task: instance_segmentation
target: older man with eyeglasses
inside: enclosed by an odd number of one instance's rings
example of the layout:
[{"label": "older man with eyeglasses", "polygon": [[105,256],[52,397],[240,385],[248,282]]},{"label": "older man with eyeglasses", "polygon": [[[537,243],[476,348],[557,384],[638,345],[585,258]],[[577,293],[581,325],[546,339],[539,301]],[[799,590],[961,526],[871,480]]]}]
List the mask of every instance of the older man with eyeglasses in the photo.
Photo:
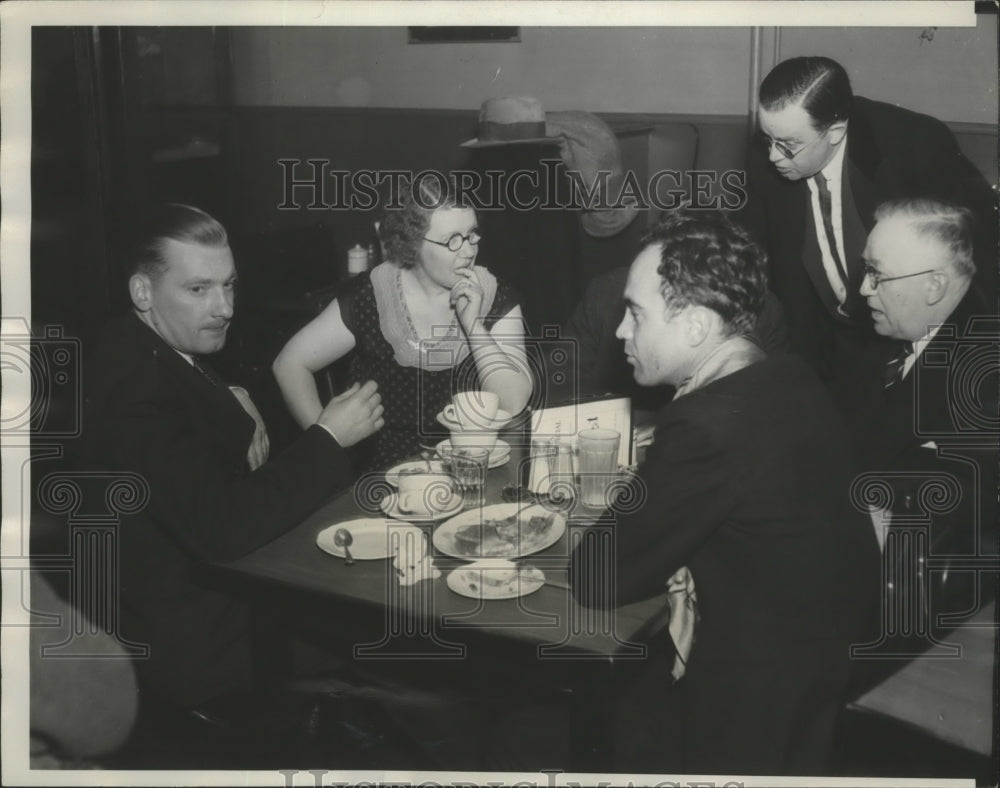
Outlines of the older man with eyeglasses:
[{"label": "older man with eyeglasses", "polygon": [[986,304],[972,285],[976,268],[973,258],[973,217],[967,209],[933,200],[913,199],[883,203],[875,212],[876,222],[863,251],[864,277],[859,291],[873,317],[874,331],[894,342],[897,352],[884,364],[859,365],[843,383],[853,394],[848,414],[861,462],[860,470],[891,491],[878,526],[898,527],[927,526],[927,550],[936,566],[920,580],[904,566],[895,568],[895,590],[887,586],[887,604],[892,604],[891,593],[928,601],[928,624],[933,628],[940,620],[939,614],[974,610],[996,592],[998,404],[998,372],[1000,368],[1000,332],[996,304]]},{"label": "older man with eyeglasses", "polygon": [[992,259],[992,266],[980,265],[978,288],[993,291],[996,245],[995,197],[985,179],[961,152],[950,130],[934,118],[854,95],[843,66],[826,57],[796,57],[778,64],[761,83],[758,139],[748,162],[748,204],[739,218],[769,253],[771,288],[785,309],[792,349],[804,357],[830,383],[856,364],[858,356],[874,353],[892,354],[891,346],[879,338],[860,292],[864,270],[860,256],[874,223],[874,208],[885,200],[903,197],[931,197],[966,206],[979,218],[975,240],[975,258],[981,262]]},{"label": "older man with eyeglasses", "polygon": [[895,352],[883,367],[856,368],[848,378],[866,422],[859,433],[863,461],[870,467],[881,467],[896,460],[904,451],[927,443],[930,437],[978,437],[975,422],[982,415],[981,432],[988,433],[991,401],[994,430],[996,418],[996,390],[982,389],[982,382],[999,369],[996,305],[988,305],[972,285],[976,269],[972,253],[972,215],[967,209],[933,200],[914,199],[885,202],[875,211],[876,222],[863,251],[864,272],[859,294],[866,302],[876,333],[894,342]]}]

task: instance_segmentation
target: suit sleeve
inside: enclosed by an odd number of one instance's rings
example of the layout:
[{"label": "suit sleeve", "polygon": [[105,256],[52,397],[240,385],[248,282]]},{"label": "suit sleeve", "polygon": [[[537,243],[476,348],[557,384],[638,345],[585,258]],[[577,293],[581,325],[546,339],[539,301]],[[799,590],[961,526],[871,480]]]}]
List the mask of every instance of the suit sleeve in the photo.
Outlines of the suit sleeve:
[{"label": "suit sleeve", "polygon": [[[613,526],[614,561],[609,563],[606,555],[597,555],[602,541],[585,535],[571,556],[574,595],[583,605],[594,606],[608,596],[601,591],[606,575],[594,567],[612,566],[613,575],[608,579],[617,587],[616,604],[628,603],[663,593],[669,577],[687,562],[710,535],[723,524],[733,507],[725,454],[710,430],[693,421],[676,418],[659,426],[634,490],[637,497],[634,511],[618,515]],[[607,527],[597,523],[590,531]]]},{"label": "suit sleeve", "polygon": [[317,425],[310,426],[289,448],[251,473],[244,463],[245,448],[230,452],[212,428],[192,422],[188,413],[156,386],[156,376],[144,367],[124,376],[107,394],[87,427],[96,443],[89,453],[106,471],[127,470],[141,474],[149,484],[150,498],[142,514],[197,559],[209,561],[233,560],[274,539],[304,519],[329,496],[352,480],[349,458],[330,434]]}]

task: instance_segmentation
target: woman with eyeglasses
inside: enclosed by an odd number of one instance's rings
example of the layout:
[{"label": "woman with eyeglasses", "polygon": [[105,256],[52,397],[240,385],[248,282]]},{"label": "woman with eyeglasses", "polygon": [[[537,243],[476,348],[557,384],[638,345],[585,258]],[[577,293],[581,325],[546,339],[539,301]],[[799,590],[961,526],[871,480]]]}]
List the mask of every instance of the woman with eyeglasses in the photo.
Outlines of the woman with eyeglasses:
[{"label": "woman with eyeglasses", "polygon": [[480,240],[475,211],[456,196],[454,180],[439,176],[418,178],[401,189],[396,205],[386,210],[379,232],[387,261],[350,281],[335,300],[286,344],[272,366],[284,399],[294,418],[303,428],[313,423],[322,408],[313,374],[353,351],[349,371],[353,381],[376,380],[384,409],[385,426],[362,445],[364,469],[384,468],[414,454],[444,432],[435,418],[457,391],[487,390],[499,395],[500,408],[514,415],[523,411],[533,388],[525,357],[523,316],[515,291],[476,263]]}]

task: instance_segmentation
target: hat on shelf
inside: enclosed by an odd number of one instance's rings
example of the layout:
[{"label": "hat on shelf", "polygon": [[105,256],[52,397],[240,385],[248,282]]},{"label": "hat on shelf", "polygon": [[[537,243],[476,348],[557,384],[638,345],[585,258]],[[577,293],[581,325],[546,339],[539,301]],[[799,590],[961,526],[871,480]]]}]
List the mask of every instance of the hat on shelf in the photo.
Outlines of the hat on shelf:
[{"label": "hat on shelf", "polygon": [[480,110],[476,137],[461,143],[461,147],[478,148],[512,144],[538,143],[558,144],[560,140],[549,138],[546,134],[546,115],[541,103],[536,98],[510,96],[488,99],[482,103]]}]

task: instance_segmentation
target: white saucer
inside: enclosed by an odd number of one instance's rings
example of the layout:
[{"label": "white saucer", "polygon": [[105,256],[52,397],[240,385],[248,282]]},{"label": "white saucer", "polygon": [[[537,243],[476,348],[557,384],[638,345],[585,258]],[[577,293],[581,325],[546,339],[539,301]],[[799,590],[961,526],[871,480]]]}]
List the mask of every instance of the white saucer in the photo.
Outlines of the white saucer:
[{"label": "white saucer", "polygon": [[[500,467],[504,465],[509,461],[511,453],[511,448],[509,444],[502,440],[498,439],[495,446],[490,452],[488,466],[489,469]],[[436,449],[439,455],[444,456],[446,455],[443,453],[454,450],[449,439],[445,439],[437,444]]]},{"label": "white saucer", "polygon": [[389,517],[413,523],[429,523],[448,518],[461,510],[463,505],[463,496],[458,493],[454,494],[445,509],[434,512],[402,512],[398,506],[398,493],[391,493],[382,500],[380,507]]},{"label": "white saucer", "polygon": [[[500,409],[497,412],[489,429],[482,430],[482,432],[489,432],[501,430],[509,424],[513,418],[511,414],[504,410]],[[436,415],[436,420],[450,431],[461,431],[463,427],[457,422],[447,418],[443,410]]]},{"label": "white saucer", "polygon": [[521,597],[539,590],[544,585],[545,579],[544,573],[535,567],[527,566],[519,566],[511,562],[494,560],[477,562],[457,568],[448,575],[446,582],[449,588],[460,595],[476,599],[509,599]]},{"label": "white saucer", "polygon": [[428,462],[421,460],[406,461],[395,466],[386,471],[385,476],[387,482],[392,485],[398,487],[399,477],[401,474],[413,471],[428,472],[434,474],[439,474],[444,472],[444,463],[439,459],[429,461],[430,471],[428,471]]}]

